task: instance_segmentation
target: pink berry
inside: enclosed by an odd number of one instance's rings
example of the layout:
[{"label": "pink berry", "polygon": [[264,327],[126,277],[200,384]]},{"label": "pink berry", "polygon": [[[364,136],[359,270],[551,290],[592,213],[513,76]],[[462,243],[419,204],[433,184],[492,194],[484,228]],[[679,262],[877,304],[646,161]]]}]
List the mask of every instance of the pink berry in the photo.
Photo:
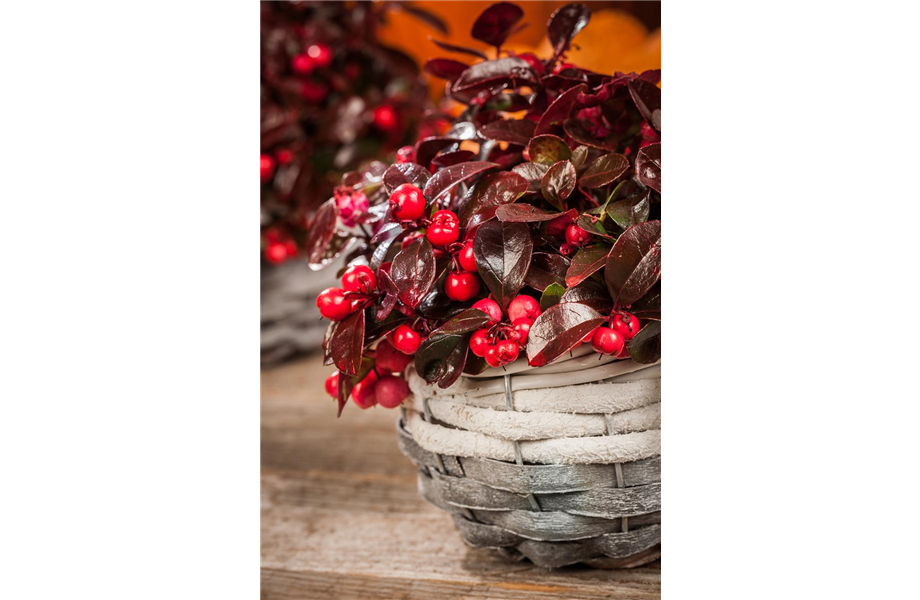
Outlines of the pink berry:
[{"label": "pink berry", "polygon": [[495,324],[500,322],[502,317],[502,311],[500,306],[498,303],[491,299],[486,298],[473,303],[472,308],[481,310],[489,316],[491,320],[491,324]]},{"label": "pink berry", "polygon": [[376,400],[379,405],[385,408],[394,408],[400,405],[409,394],[409,388],[407,382],[401,377],[389,374],[380,377],[376,384],[375,393]]},{"label": "pink berry", "polygon": [[375,361],[376,366],[379,371],[385,371],[394,373],[403,372],[405,369],[413,360],[411,356],[399,351],[385,338],[376,346]]},{"label": "pink berry", "polygon": [[510,321],[513,322],[523,317],[529,318],[535,320],[541,313],[539,303],[532,297],[525,295],[519,295],[510,302],[507,310]]}]

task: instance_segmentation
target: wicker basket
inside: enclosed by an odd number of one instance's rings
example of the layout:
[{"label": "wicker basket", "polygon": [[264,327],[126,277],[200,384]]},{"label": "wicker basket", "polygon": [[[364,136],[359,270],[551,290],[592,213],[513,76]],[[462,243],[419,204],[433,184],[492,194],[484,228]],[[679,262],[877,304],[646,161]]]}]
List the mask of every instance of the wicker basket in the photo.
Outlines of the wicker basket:
[{"label": "wicker basket", "polygon": [[599,568],[636,567],[660,557],[660,366],[603,359],[583,348],[567,360],[534,370],[519,360],[504,371],[492,369],[478,377],[464,377],[446,391],[434,388],[410,371],[409,380],[414,396],[407,402],[398,425],[400,448],[418,467],[419,493],[430,503],[451,513],[464,540],[471,546],[494,548],[515,560],[529,559],[540,567],[554,568],[581,562]]}]

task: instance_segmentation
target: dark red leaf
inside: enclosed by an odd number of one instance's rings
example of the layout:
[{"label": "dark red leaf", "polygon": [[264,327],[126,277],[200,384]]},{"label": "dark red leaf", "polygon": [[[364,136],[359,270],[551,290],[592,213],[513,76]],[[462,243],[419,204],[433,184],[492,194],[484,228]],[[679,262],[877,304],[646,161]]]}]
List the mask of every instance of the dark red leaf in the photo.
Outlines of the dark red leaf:
[{"label": "dark red leaf", "polygon": [[474,64],[469,67],[452,86],[452,90],[456,92],[513,81],[514,86],[536,82],[536,77],[528,62],[518,57],[505,57]]},{"label": "dark red leaf", "polygon": [[426,198],[433,201],[443,194],[464,181],[474,176],[497,167],[497,164],[483,161],[473,161],[459,164],[447,167],[435,173],[425,186],[424,190],[424,194]]},{"label": "dark red leaf", "polygon": [[526,146],[529,142],[534,133],[535,125],[532,121],[524,120],[509,119],[494,121],[483,126],[480,130],[481,135],[486,138],[494,140],[505,141]]},{"label": "dark red leaf", "polygon": [[435,14],[427,10],[408,4],[402,4],[401,9],[434,28],[442,34],[447,35],[449,34],[449,30],[445,22]]},{"label": "dark red leaf", "polygon": [[618,306],[625,307],[640,299],[661,277],[661,220],[655,220],[635,225],[626,230],[617,240],[608,256],[605,268],[605,278],[611,297]]},{"label": "dark red leaf", "polygon": [[478,309],[474,309],[470,308],[463,311],[453,317],[436,329],[431,332],[430,335],[456,335],[474,332],[474,331],[483,327],[490,322],[490,317],[484,312]]},{"label": "dark red leaf", "polygon": [[572,153],[571,161],[576,168],[576,171],[580,173],[588,156],[589,148],[584,145],[580,145],[573,150]]},{"label": "dark red leaf", "polygon": [[616,149],[617,145],[617,138],[615,133],[611,132],[604,137],[600,137],[590,132],[580,120],[574,119],[567,119],[563,125],[565,133],[578,143],[582,144],[603,150],[611,151]]},{"label": "dark red leaf", "polygon": [[568,4],[555,11],[551,16],[548,23],[548,38],[554,50],[555,57],[559,56],[567,50],[572,40],[588,23],[592,12],[583,4]]},{"label": "dark red leaf", "polygon": [[561,255],[548,253],[534,253],[532,257],[530,266],[525,277],[525,284],[530,287],[542,292],[550,285],[554,283],[564,285],[567,270],[569,266],[569,260]]},{"label": "dark red leaf", "polygon": [[306,258],[311,267],[315,269],[324,266],[329,261],[326,252],[335,233],[338,215],[338,208],[334,198],[330,198],[321,205],[309,224],[305,247]]},{"label": "dark red leaf", "polygon": [[566,199],[570,196],[576,185],[577,175],[574,165],[569,160],[563,160],[556,163],[549,168],[542,179],[541,189],[543,197],[552,205],[561,211],[566,211]]},{"label": "dark red leaf", "polygon": [[580,249],[573,258],[570,266],[566,274],[566,287],[572,287],[576,286],[606,265],[605,264],[607,256],[610,251],[610,247],[605,244],[600,244]]},{"label": "dark red leaf", "polygon": [[489,221],[479,227],[474,238],[473,249],[478,271],[496,301],[505,309],[523,286],[525,276],[528,270],[533,250],[533,240],[529,227],[523,223],[505,223],[498,221]]},{"label": "dark red leaf", "polygon": [[583,92],[587,89],[585,85],[581,84],[573,87],[560,94],[545,111],[536,127],[535,134],[539,135],[551,133],[554,127],[563,123],[569,116],[579,93]]},{"label": "dark red leaf", "polygon": [[434,166],[440,169],[466,162],[475,155],[472,151],[464,150],[459,150],[451,152],[443,153],[436,155],[432,162]]},{"label": "dark red leaf", "polygon": [[547,364],[578,345],[585,336],[603,322],[605,318],[592,308],[584,304],[564,302],[551,307],[537,318],[530,329],[526,351],[529,364],[538,367]]},{"label": "dark red leaf", "polygon": [[575,222],[578,227],[592,234],[604,237],[612,241],[613,236],[607,231],[598,217],[588,214],[582,214],[576,218]]},{"label": "dark red leaf", "polygon": [[330,346],[330,353],[337,368],[342,372],[348,375],[356,375],[361,365],[365,334],[365,314],[363,310],[359,310],[348,316],[338,324],[329,342]]},{"label": "dark red leaf", "polygon": [[506,222],[515,222],[519,223],[548,221],[560,216],[558,213],[547,213],[540,209],[529,204],[519,203],[513,204],[505,204],[498,207],[495,214],[499,221]]},{"label": "dark red leaf", "polygon": [[460,222],[463,227],[472,227],[493,218],[497,207],[501,205],[513,203],[527,191],[528,185],[526,180],[516,173],[504,171],[484,175],[473,187],[470,196],[466,200],[459,213]]},{"label": "dark red leaf", "polygon": [[579,181],[580,185],[586,188],[594,188],[601,187],[610,183],[615,180],[628,170],[630,165],[628,159],[624,156],[620,154],[605,154],[592,161],[587,168]]},{"label": "dark red leaf", "polygon": [[659,134],[661,131],[661,90],[656,85],[647,82],[641,79],[633,79],[628,85],[631,96],[640,113]]},{"label": "dark red leaf", "polygon": [[446,137],[429,137],[419,141],[416,145],[414,154],[416,163],[427,169],[430,167],[432,159],[436,156],[437,153],[446,148],[455,144],[459,145],[461,139]]},{"label": "dark red leaf", "polygon": [[563,160],[568,160],[571,156],[571,150],[567,144],[559,137],[552,135],[541,135],[533,138],[528,145],[527,150],[531,162],[548,165],[552,165]]},{"label": "dark red leaf", "polygon": [[430,37],[428,39],[441,48],[450,52],[460,53],[474,56],[484,60],[488,59],[487,55],[480,51],[475,49],[451,44],[449,43],[440,41]]},{"label": "dark red leaf", "polygon": [[415,365],[417,373],[429,383],[436,383],[442,388],[446,388],[453,384],[462,374],[468,353],[468,349],[470,334],[435,334],[427,337],[420,346],[415,355]]},{"label": "dark red leaf", "polygon": [[376,271],[385,260],[387,253],[394,242],[401,237],[405,232],[399,223],[388,223],[372,238],[371,245],[374,249],[370,262],[370,267]]},{"label": "dark red leaf", "polygon": [[609,310],[613,307],[613,303],[606,285],[595,280],[591,279],[586,279],[576,287],[569,287],[563,295],[562,302],[570,302],[584,304],[596,310],[605,312]]},{"label": "dark red leaf", "polygon": [[392,263],[390,273],[398,291],[398,298],[404,304],[413,308],[417,306],[429,291],[434,281],[436,272],[436,265],[432,247],[426,238],[422,237],[412,243],[397,254]]},{"label": "dark red leaf", "polygon": [[640,149],[637,155],[636,162],[636,173],[640,181],[645,185],[661,193],[661,143],[655,143]]},{"label": "dark red leaf", "polygon": [[521,175],[528,183],[528,192],[540,192],[542,183],[542,178],[548,169],[550,165],[531,162],[528,162],[517,165],[512,168],[512,172]]},{"label": "dark red leaf", "polygon": [[661,320],[661,283],[659,280],[641,299],[633,304],[630,308],[631,313],[640,319]]},{"label": "dark red leaf", "polygon": [[338,412],[337,417],[340,417],[348,398],[356,384],[367,376],[374,367],[374,361],[366,356],[362,361],[361,366],[356,376],[349,376],[341,373],[339,377],[337,402],[338,404]]},{"label": "dark red leaf", "polygon": [[375,318],[378,322],[384,320],[389,316],[396,304],[398,296],[398,290],[390,275],[385,271],[380,270],[377,275],[385,294],[383,299],[378,306],[375,314]]},{"label": "dark red leaf", "polygon": [[517,5],[506,2],[500,2],[489,7],[477,18],[472,28],[471,36],[476,39],[500,48],[512,31],[514,27],[521,19],[524,13]]},{"label": "dark red leaf", "polygon": [[637,334],[628,342],[628,348],[630,355],[636,362],[644,364],[656,363],[661,357],[661,321],[654,321],[643,326]]},{"label": "dark red leaf", "polygon": [[408,183],[423,189],[430,177],[430,171],[419,164],[410,162],[408,163],[394,164],[387,169],[383,176],[383,180],[388,194],[393,192],[393,190],[400,185]]},{"label": "dark red leaf", "polygon": [[427,61],[423,68],[424,72],[436,77],[452,82],[454,82],[470,65],[455,60],[443,58],[435,58]]}]

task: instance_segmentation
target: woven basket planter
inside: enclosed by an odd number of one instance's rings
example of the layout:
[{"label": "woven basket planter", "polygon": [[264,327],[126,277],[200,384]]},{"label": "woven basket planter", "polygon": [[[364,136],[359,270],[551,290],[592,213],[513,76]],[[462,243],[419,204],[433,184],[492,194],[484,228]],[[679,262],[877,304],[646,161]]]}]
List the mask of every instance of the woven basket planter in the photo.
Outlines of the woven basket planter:
[{"label": "woven basket planter", "polygon": [[532,369],[522,360],[502,369],[491,369],[476,377],[463,377],[446,391],[431,386],[411,371],[408,378],[413,393],[398,424],[400,448],[418,467],[419,493],[430,503],[450,513],[466,543],[474,547],[495,548],[511,559],[528,559],[540,567],[554,568],[581,562],[598,568],[621,568],[641,565],[660,557],[660,365],[642,365],[629,361],[598,360],[598,355],[583,347],[570,358],[539,369]]}]

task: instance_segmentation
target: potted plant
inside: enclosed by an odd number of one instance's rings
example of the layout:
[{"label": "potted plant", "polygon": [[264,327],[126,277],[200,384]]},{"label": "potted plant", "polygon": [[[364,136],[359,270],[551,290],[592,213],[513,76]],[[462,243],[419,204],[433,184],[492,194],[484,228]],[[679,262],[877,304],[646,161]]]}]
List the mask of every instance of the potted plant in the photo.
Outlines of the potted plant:
[{"label": "potted plant", "polygon": [[[451,512],[466,542],[553,567],[580,562],[603,567],[640,565],[660,555],[660,447],[661,147],[660,72],[599,74],[581,69],[564,59],[574,37],[589,23],[590,10],[582,4],[569,4],[554,13],[547,24],[552,56],[517,55],[501,48],[522,17],[518,7],[504,2],[489,7],[474,24],[473,37],[494,46],[496,58],[468,64],[446,59],[429,60],[425,70],[446,79],[448,97],[467,106],[446,135],[422,138],[392,166],[377,164],[345,176],[336,196],[322,205],[311,223],[305,252],[316,268],[343,254],[349,266],[340,273],[342,285],[320,293],[316,305],[330,322],[324,341],[324,359],[338,368],[325,384],[341,412],[350,399],[357,407],[403,407],[398,429],[402,450],[419,465],[420,492],[432,503]],[[342,197],[367,199],[367,209],[343,218]]]}]

